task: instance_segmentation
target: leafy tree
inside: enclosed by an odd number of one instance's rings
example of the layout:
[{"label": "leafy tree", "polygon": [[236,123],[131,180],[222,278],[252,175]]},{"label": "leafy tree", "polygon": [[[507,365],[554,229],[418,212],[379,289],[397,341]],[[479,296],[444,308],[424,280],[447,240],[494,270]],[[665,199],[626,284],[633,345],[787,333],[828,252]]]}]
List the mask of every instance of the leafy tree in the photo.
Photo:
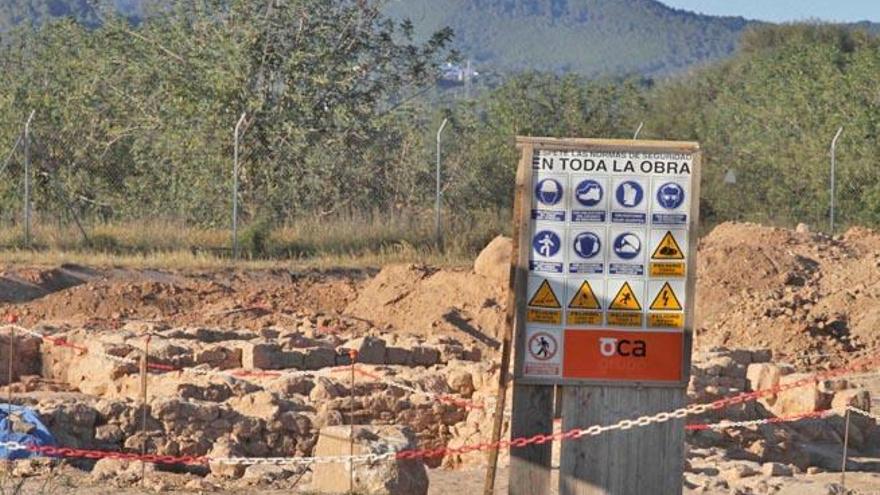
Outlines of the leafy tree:
[{"label": "leafy tree", "polygon": [[[515,135],[629,138],[643,120],[642,138],[698,140],[705,151],[702,191],[704,223],[735,219],[790,225],[800,221],[824,226],[828,215],[828,145],[839,125],[847,126],[838,148],[838,218],[845,224],[880,225],[880,172],[875,161],[880,123],[875,77],[880,67],[880,41],[868,33],[842,27],[815,25],[760,27],[744,35],[742,52],[731,60],[665,80],[587,78],[527,72],[510,78],[473,101],[459,101],[438,110],[424,94],[432,90],[438,64],[447,57],[451,33],[446,29],[424,43],[415,43],[412,24],[388,21],[371,1],[276,0],[267,4],[216,1],[180,3],[135,25],[121,17],[104,14],[100,26],[90,30],[68,19],[38,29],[22,26],[4,35],[0,57],[0,111],[9,118],[0,121],[0,158],[5,157],[29,111],[36,110],[34,155],[37,211],[111,220],[166,216],[204,225],[227,225],[231,198],[232,129],[241,112],[248,112],[242,148],[241,194],[244,217],[278,222],[303,214],[332,218],[339,213],[430,209],[434,190],[434,134],[442,118],[450,118],[443,145],[443,192],[447,206],[463,216],[478,208],[502,209],[510,205],[518,155],[513,145]],[[3,212],[20,209],[20,180],[0,181],[0,206]],[[19,158],[7,170],[8,177],[22,177]],[[723,181],[729,169],[736,173],[736,185]]]},{"label": "leafy tree", "polygon": [[458,208],[509,206],[512,196],[513,179],[519,156],[513,146],[516,135],[560,137],[573,136],[630,137],[637,126],[645,105],[645,88],[639,80],[613,81],[591,81],[574,75],[560,76],[536,73],[529,73],[511,79],[487,96],[484,101],[455,113],[453,124],[454,138],[450,138],[449,155],[445,162],[449,170],[448,202]]},{"label": "leafy tree", "polygon": [[[81,213],[100,213],[110,216],[173,214],[208,224],[227,222],[230,193],[232,129],[241,111],[248,114],[241,181],[246,214],[265,214],[280,220],[296,213],[361,207],[386,198],[376,179],[384,173],[380,160],[366,160],[363,150],[384,134],[394,110],[411,94],[433,83],[438,65],[446,58],[451,31],[441,30],[424,43],[413,43],[412,24],[384,19],[375,1],[277,0],[266,3],[214,0],[206,2],[181,2],[133,27],[124,17],[104,15],[100,26],[90,30],[69,20],[54,22],[40,29],[22,28],[11,34],[0,56],[0,100],[4,114],[22,116],[35,108],[43,177],[58,182]],[[5,121],[1,142],[12,142],[21,121]],[[61,207],[57,198],[45,198],[46,207]]]},{"label": "leafy tree", "polygon": [[[879,224],[880,204],[876,202],[880,173],[872,156],[878,147],[877,100],[872,76],[880,63],[880,42],[868,33],[822,24],[758,28],[743,37],[743,53],[730,61],[661,86],[651,97],[653,110],[646,126],[647,135],[700,140],[705,150],[703,199],[712,215],[708,220],[741,219],[790,225],[799,222],[827,226],[829,198],[829,144],[839,125],[847,127],[838,146],[838,218],[844,223]],[[733,186],[724,182],[726,171],[733,170],[738,180]]]}]

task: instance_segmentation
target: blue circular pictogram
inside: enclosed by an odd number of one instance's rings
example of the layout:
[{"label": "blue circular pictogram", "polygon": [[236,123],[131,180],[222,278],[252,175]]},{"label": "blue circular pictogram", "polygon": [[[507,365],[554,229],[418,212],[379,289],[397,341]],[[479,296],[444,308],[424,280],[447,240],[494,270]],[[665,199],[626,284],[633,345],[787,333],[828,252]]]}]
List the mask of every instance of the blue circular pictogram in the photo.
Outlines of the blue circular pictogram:
[{"label": "blue circular pictogram", "polygon": [[683,189],[679,184],[672,182],[661,185],[657,192],[656,200],[660,206],[666,209],[673,210],[679,208],[683,203],[685,199],[685,193]]},{"label": "blue circular pictogram", "polygon": [[595,257],[601,251],[601,242],[598,236],[591,232],[582,232],[575,237],[574,244],[575,253],[581,258],[588,259]]},{"label": "blue circular pictogram", "polygon": [[601,202],[603,195],[603,190],[601,185],[596,181],[587,179],[578,184],[575,190],[575,198],[580,204],[586,207],[593,207]]},{"label": "blue circular pictogram", "polygon": [[620,258],[626,260],[630,260],[637,257],[640,253],[642,248],[642,244],[640,238],[635,234],[631,232],[627,232],[617,236],[615,239],[613,248],[616,255]]},{"label": "blue circular pictogram", "polygon": [[539,203],[549,206],[557,205],[561,201],[563,194],[563,189],[561,183],[557,180],[548,178],[539,181],[535,188],[535,195]]},{"label": "blue circular pictogram", "polygon": [[615,193],[617,201],[621,206],[628,208],[634,208],[641,204],[641,203],[644,198],[644,192],[642,186],[638,182],[632,181],[627,181],[618,185]]},{"label": "blue circular pictogram", "polygon": [[548,258],[555,256],[559,252],[561,245],[560,237],[554,232],[546,230],[543,230],[536,233],[533,239],[533,248],[536,253],[543,257]]}]

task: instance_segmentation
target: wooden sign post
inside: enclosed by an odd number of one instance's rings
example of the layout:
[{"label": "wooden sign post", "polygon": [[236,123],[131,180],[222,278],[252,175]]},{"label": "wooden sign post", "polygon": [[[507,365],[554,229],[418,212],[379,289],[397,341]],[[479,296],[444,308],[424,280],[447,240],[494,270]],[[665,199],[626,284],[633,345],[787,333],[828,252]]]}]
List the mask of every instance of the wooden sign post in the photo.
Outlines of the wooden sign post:
[{"label": "wooden sign post", "polygon": [[[531,138],[516,139],[522,153],[517,178],[515,233],[515,314],[514,373],[511,438],[552,433],[555,386],[562,386],[562,429],[587,428],[683,407],[690,369],[694,300],[696,243],[699,206],[700,149],[696,142]],[[681,493],[684,455],[683,419],[568,441],[562,443],[559,495]],[[550,493],[550,443],[511,449],[510,495],[534,495]]]}]

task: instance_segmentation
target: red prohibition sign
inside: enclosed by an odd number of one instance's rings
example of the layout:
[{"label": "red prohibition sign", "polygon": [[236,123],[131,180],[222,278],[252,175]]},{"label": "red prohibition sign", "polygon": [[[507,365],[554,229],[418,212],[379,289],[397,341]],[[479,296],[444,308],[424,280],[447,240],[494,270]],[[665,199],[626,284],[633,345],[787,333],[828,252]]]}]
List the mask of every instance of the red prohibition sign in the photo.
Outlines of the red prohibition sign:
[{"label": "red prohibition sign", "polygon": [[558,350],[558,345],[555,337],[548,333],[544,332],[536,332],[529,340],[527,348],[531,356],[537,360],[544,361],[551,359],[555,356]]}]

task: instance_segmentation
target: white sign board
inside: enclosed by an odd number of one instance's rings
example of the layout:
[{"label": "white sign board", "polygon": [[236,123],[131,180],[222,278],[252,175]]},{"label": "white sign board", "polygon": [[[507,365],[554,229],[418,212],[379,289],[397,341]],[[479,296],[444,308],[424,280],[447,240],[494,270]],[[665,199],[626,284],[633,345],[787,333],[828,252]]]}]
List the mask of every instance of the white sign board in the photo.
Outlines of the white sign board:
[{"label": "white sign board", "polygon": [[536,383],[603,382],[683,383],[687,378],[690,355],[689,323],[692,319],[694,262],[691,251],[698,211],[698,188],[699,148],[695,143],[574,140],[557,140],[547,146],[537,140],[530,146],[527,197],[517,199],[529,208],[528,232],[520,232],[520,241],[529,243],[529,258],[520,262],[528,271],[527,301],[517,300],[517,305],[526,305],[524,322],[518,323],[517,379]]}]

